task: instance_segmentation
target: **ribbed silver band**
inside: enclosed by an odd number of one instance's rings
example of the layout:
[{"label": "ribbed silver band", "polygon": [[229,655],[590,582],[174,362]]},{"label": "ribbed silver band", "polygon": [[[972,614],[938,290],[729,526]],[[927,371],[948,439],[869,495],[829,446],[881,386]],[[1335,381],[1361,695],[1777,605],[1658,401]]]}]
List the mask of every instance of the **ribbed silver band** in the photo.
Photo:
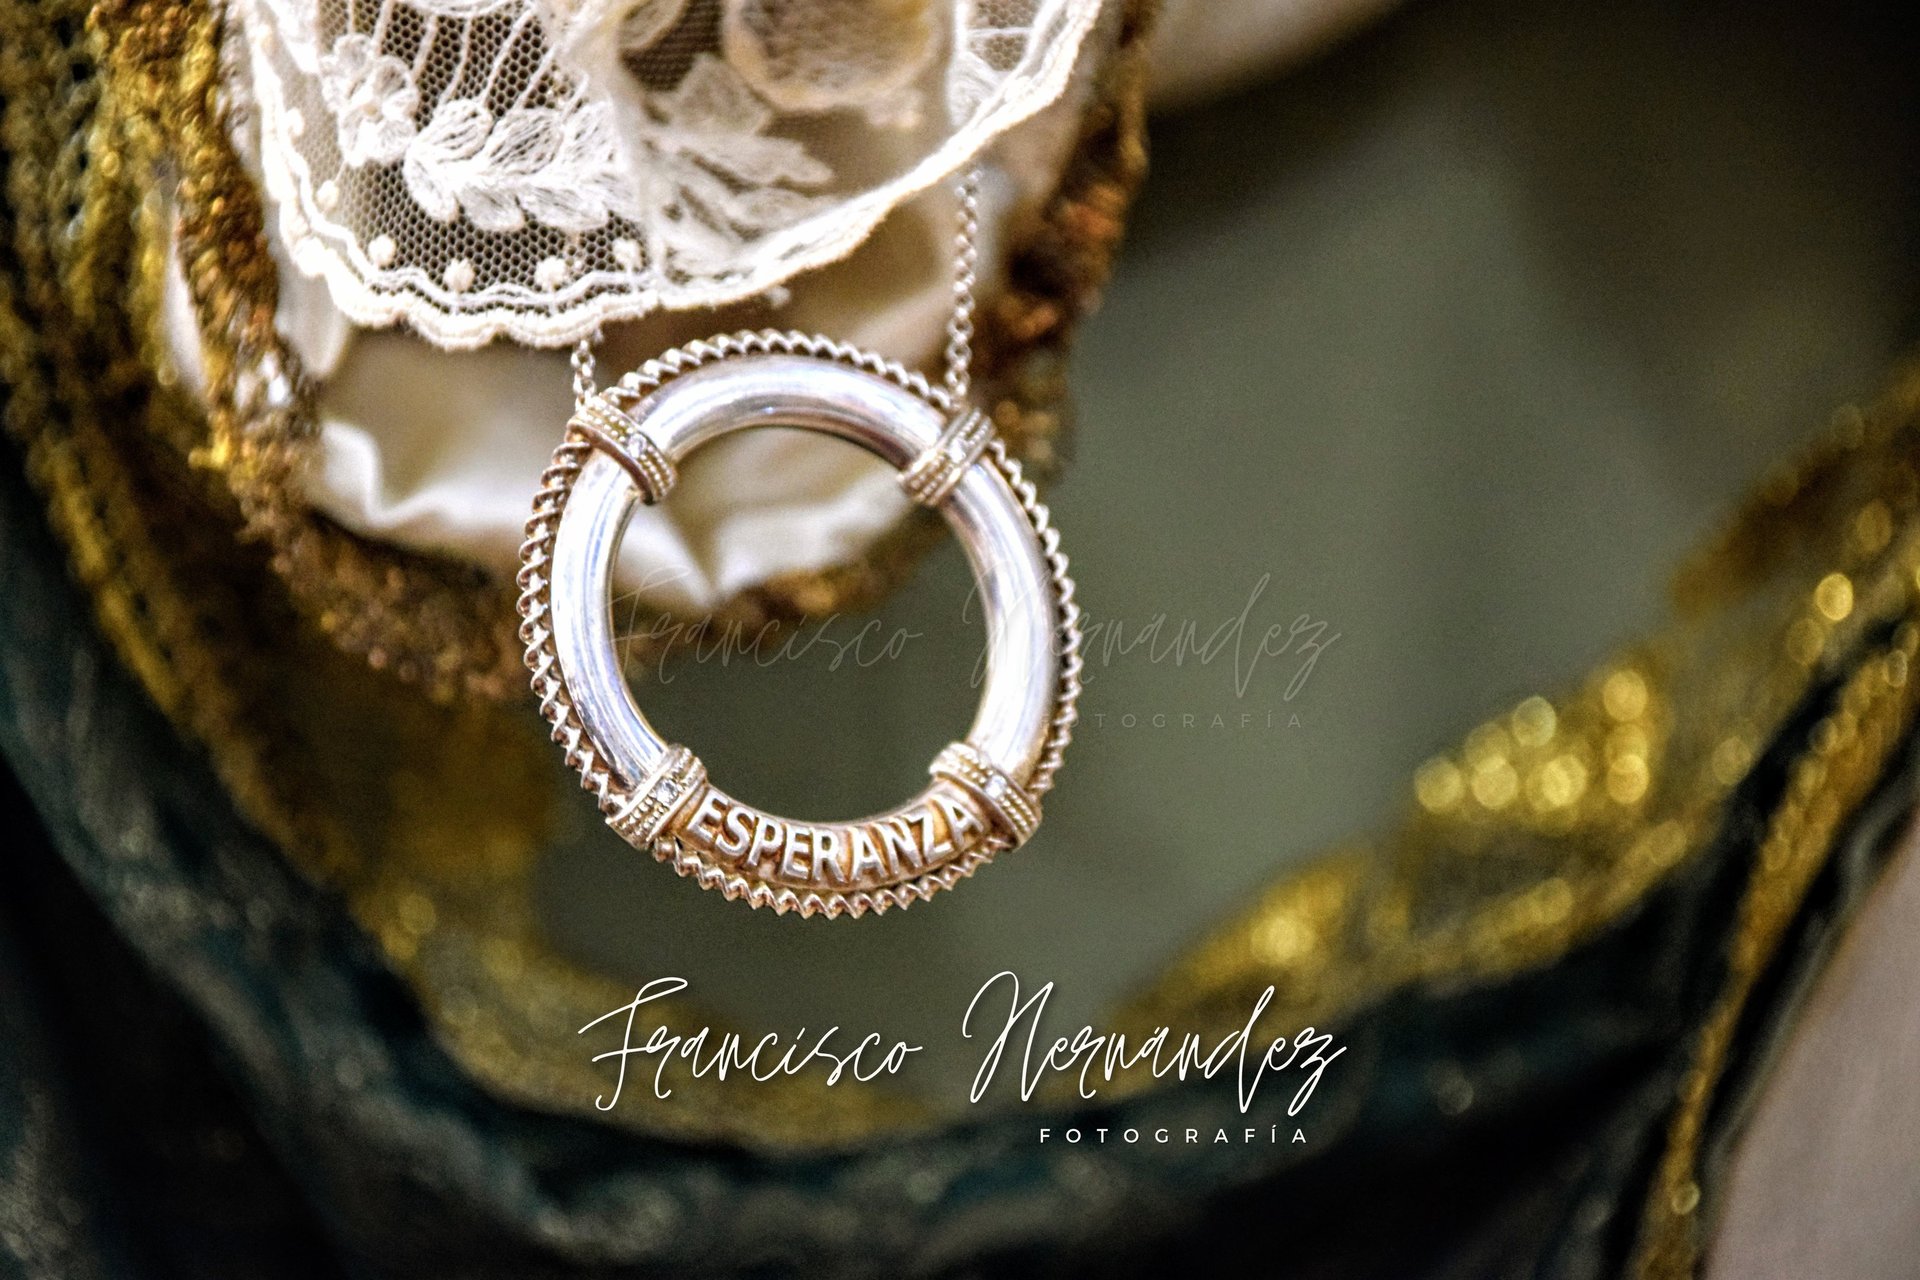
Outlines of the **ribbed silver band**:
[{"label": "ribbed silver band", "polygon": [[1040,823],[1041,813],[1038,801],[971,745],[964,742],[954,742],[943,749],[928,768],[932,776],[955,783],[986,806],[989,815],[1017,847],[1030,838]]},{"label": "ribbed silver band", "polygon": [[900,485],[914,502],[929,507],[938,506],[949,495],[970,466],[980,458],[993,434],[992,422],[982,410],[970,407],[948,424],[937,442],[914,459],[900,474]]},{"label": "ribbed silver band", "polygon": [[653,504],[663,499],[677,481],[677,468],[668,456],[634,419],[614,405],[603,393],[589,398],[577,407],[569,426],[581,431],[618,460],[635,480],[643,502]]},{"label": "ribbed silver band", "polygon": [[674,818],[689,809],[690,803],[706,785],[706,771],[702,762],[687,748],[675,745],[668,750],[655,768],[633,791],[626,805],[607,818],[608,824],[635,848],[646,849],[668,831]]}]

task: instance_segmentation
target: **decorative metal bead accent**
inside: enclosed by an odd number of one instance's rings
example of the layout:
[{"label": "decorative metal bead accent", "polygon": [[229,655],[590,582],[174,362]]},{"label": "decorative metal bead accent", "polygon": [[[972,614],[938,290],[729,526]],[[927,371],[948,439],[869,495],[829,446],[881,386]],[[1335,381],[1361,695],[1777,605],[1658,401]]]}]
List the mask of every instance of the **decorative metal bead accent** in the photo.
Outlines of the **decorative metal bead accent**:
[{"label": "decorative metal bead accent", "polygon": [[978,408],[969,408],[950,422],[934,445],[923,452],[899,475],[900,484],[911,499],[924,506],[935,507],[947,497],[973,463],[979,459],[993,435],[993,425],[987,415]]},{"label": "decorative metal bead accent", "polygon": [[672,461],[635,420],[615,405],[603,393],[591,396],[578,405],[569,426],[588,435],[594,443],[614,456],[634,478],[644,503],[653,504],[663,499],[677,481],[677,469]]},{"label": "decorative metal bead accent", "polygon": [[1025,843],[1038,827],[1041,817],[1039,802],[969,743],[955,742],[943,749],[928,769],[932,776],[955,783],[984,804],[990,816],[1013,840],[1015,847]]},{"label": "decorative metal bead accent", "polygon": [[627,804],[609,817],[608,824],[635,848],[647,849],[669,831],[675,818],[690,809],[690,803],[706,785],[706,771],[702,762],[688,748],[673,745],[655,768],[635,789]]}]

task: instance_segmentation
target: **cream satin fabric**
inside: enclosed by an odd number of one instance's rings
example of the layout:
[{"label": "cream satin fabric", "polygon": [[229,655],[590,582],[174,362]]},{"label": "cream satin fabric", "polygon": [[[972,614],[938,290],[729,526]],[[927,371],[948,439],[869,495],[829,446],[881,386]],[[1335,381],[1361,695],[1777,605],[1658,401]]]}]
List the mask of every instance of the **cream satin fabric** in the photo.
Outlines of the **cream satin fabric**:
[{"label": "cream satin fabric", "polygon": [[[363,330],[348,323],[321,283],[296,271],[272,237],[282,262],[279,324],[320,386],[321,458],[307,480],[313,505],[355,532],[409,548],[454,554],[509,576],[515,569],[530,494],[568,415],[571,394],[567,353],[497,344],[471,352],[446,353],[401,330]],[[650,605],[694,613],[773,577],[849,563],[899,520],[908,508],[886,467],[849,446],[792,432],[757,432],[724,440],[694,459],[667,505],[637,512],[622,551],[623,585]],[[600,354],[602,384],[653,354],[718,330],[769,325],[826,333],[921,368],[934,368],[949,307],[951,203],[937,190],[897,211],[847,259],[794,280],[787,304],[653,317],[608,334]],[[1275,6],[1259,0],[1201,3],[1177,0],[1166,7],[1160,74],[1183,96],[1294,55],[1379,0],[1320,0]],[[987,172],[981,261],[991,266],[1006,218],[1048,194],[1071,145],[1092,62],[1109,40],[1096,33],[1066,97],[1000,139]],[[177,270],[166,310],[166,339],[184,376],[198,384],[198,338]]]},{"label": "cream satin fabric", "polygon": [[[403,332],[354,331],[322,376],[322,464],[310,479],[313,503],[351,529],[403,545],[461,554],[509,576],[514,569],[531,493],[572,408],[568,353],[497,344],[472,352],[444,353]],[[851,446],[799,432],[755,432],[724,439],[692,461],[668,504],[636,511],[621,553],[623,582],[654,606],[705,610],[776,575],[846,563],[901,518],[908,506],[888,467]],[[822,272],[777,315],[753,321],[828,333],[918,365],[943,344],[949,286],[940,259],[947,238],[944,200],[936,210],[918,206],[893,219],[882,242],[871,242],[851,260]],[[713,332],[713,318],[705,314],[643,323],[609,338],[600,351],[602,385],[651,354]],[[307,289],[286,322],[291,333],[326,333],[335,314],[323,293]],[[861,284],[875,267],[895,286],[869,301]],[[1004,210],[1011,191],[1004,177],[993,185],[997,210]]]},{"label": "cream satin fabric", "polygon": [[[464,556],[506,575],[514,571],[531,493],[571,410],[569,352],[496,344],[471,352],[442,352],[404,331],[359,329],[347,322],[318,281],[302,276],[282,258],[279,324],[320,386],[321,458],[306,480],[313,505],[356,532],[403,546]],[[848,563],[902,517],[908,507],[888,468],[850,445],[796,432],[754,432],[719,442],[692,461],[668,504],[636,513],[622,551],[623,584],[650,604],[678,610],[704,610],[777,575]],[[652,317],[609,331],[600,349],[601,384],[662,350],[718,331],[769,326],[825,333],[924,369],[936,367],[950,305],[953,208],[944,189],[897,211],[851,257],[795,281],[784,305]],[[997,264],[1002,225],[1049,192],[1068,150],[1085,93],[1085,68],[1069,96],[1002,139],[983,177],[982,264]],[[198,337],[176,263],[164,316],[167,344],[189,385],[200,385]],[[990,269],[981,283],[989,294],[995,283]]]}]

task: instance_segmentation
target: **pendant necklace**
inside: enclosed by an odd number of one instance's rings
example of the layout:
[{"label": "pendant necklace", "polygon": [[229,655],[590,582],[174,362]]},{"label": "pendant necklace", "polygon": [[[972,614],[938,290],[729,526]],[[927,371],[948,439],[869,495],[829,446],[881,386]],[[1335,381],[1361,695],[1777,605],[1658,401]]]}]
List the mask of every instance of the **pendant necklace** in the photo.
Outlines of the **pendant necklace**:
[{"label": "pendant necklace", "polygon": [[[943,380],[940,385],[883,357],[816,334],[769,330],[715,336],[667,351],[604,389],[596,388],[591,338],[574,350],[575,410],[539,484],[521,553],[519,612],[532,687],[553,735],[610,826],[629,844],[726,897],[783,913],[859,916],[925,900],[1032,837],[1072,732],[1080,686],[1080,613],[1050,514],[984,412],[969,401],[979,226],[979,169],[956,183],[959,209]],[[933,758],[928,787],[899,808],[854,821],[798,821],[766,813],[720,789],[691,749],[664,741],[639,708],[618,659],[610,605],[618,546],[636,503],[659,503],[673,488],[681,461],[698,447],[730,432],[772,426],[803,428],[851,441],[892,464],[909,499],[940,511],[963,546],[984,603],[988,649],[980,704],[969,732]]]}]

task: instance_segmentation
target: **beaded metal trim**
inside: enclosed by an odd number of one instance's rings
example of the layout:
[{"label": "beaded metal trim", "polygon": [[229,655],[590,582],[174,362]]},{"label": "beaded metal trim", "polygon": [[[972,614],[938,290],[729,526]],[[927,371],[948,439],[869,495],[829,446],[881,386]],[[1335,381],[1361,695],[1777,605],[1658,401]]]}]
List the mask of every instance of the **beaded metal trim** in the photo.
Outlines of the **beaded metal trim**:
[{"label": "beaded metal trim", "polygon": [[970,408],[950,422],[937,443],[925,451],[900,473],[899,484],[912,500],[923,506],[936,507],[949,495],[967,471],[979,458],[993,437],[992,421],[979,408]]},{"label": "beaded metal trim", "polygon": [[1040,803],[969,743],[956,742],[943,749],[930,766],[929,774],[953,782],[981,801],[999,828],[1011,838],[1013,847],[1018,847],[1032,837],[1041,820]]},{"label": "beaded metal trim", "polygon": [[[519,603],[526,664],[553,737],[605,815],[617,819],[633,805],[633,792],[602,756],[581,723],[559,666],[551,624],[550,566],[561,516],[580,471],[597,445],[587,431],[570,428],[543,475],[522,549]],[[727,898],[805,915],[859,915],[910,905],[956,883],[1005,849],[1017,846],[1018,819],[1002,814],[1004,829],[928,873],[871,890],[803,892],[706,862],[670,835],[649,841],[655,857]],[[1082,671],[1080,611],[1050,512],[998,438],[989,438],[979,456],[1003,476],[1036,536],[1056,599],[1059,678],[1055,707],[1038,760],[1021,796],[1037,815],[1038,799],[1051,789],[1076,723]],[[767,330],[738,333],[691,343],[647,362],[601,394],[617,409],[633,404],[680,374],[733,356],[787,354],[834,361],[887,379],[947,413],[954,409],[950,395],[920,375],[880,356],[819,335]]]},{"label": "beaded metal trim", "polygon": [[595,395],[578,405],[568,425],[582,432],[606,449],[634,478],[644,503],[653,504],[663,499],[677,481],[678,472],[673,462],[634,419],[615,405],[604,395]]}]

